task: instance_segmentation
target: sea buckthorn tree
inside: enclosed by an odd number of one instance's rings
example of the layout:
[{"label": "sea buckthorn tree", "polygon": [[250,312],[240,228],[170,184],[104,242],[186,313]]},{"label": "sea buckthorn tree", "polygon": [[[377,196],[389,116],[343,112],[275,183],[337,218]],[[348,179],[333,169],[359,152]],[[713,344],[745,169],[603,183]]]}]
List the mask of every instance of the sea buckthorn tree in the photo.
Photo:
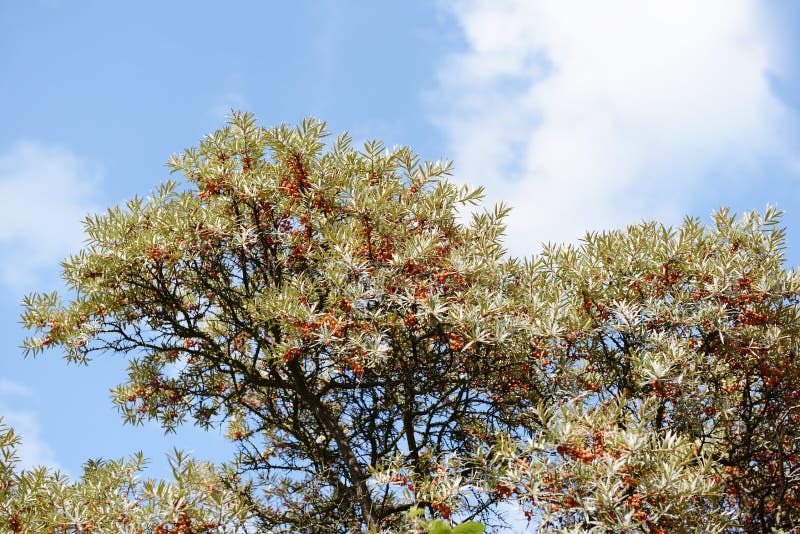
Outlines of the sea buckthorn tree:
[{"label": "sea buckthorn tree", "polygon": [[800,362],[800,276],[783,267],[784,232],[774,209],[737,218],[722,209],[709,227],[691,218],[674,230],[652,222],[587,236],[580,245],[550,246],[525,261],[508,257],[502,246],[504,207],[459,217],[460,208],[480,201],[481,192],[449,183],[450,165],[422,163],[407,147],[388,151],[377,141],[354,150],[347,135],[328,142],[323,124],[309,119],[298,127],[261,128],[250,115],[236,113],[227,126],[168,162],[185,179],[166,182],[147,199],[137,198],[86,221],[87,246],[62,264],[71,295],[33,294],[25,299],[24,324],[35,332],[24,344],[32,355],[57,346],[71,363],[85,363],[101,352],[129,358],[129,377],[114,390],[114,400],[128,423],[157,419],[167,430],[188,421],[208,428],[223,424],[240,452],[222,471],[238,475],[236,494],[248,504],[247,527],[262,532],[450,532],[481,532],[475,520],[496,526],[517,506],[533,530],[571,532],[788,532],[800,529]]},{"label": "sea buckthorn tree", "polygon": [[[588,235],[579,246],[551,246],[522,266],[515,291],[519,309],[525,309],[531,329],[508,359],[518,358],[516,370],[493,385],[534,436],[527,442],[509,440],[495,447],[495,456],[482,464],[490,479],[509,498],[518,498],[532,523],[547,531],[746,532],[795,532],[800,526],[800,363],[797,356],[800,345],[800,275],[783,267],[784,231],[779,225],[779,213],[770,207],[763,216],[753,212],[738,219],[724,209],[714,215],[711,228],[691,218],[675,229],[649,222],[622,230]],[[546,392],[536,389],[542,378],[531,384],[524,377],[546,375],[549,386]],[[521,402],[534,391],[531,403]]]},{"label": "sea buckthorn tree", "polygon": [[[456,219],[459,206],[477,203],[482,193],[448,183],[449,163],[424,164],[406,147],[389,151],[376,141],[357,151],[345,135],[326,145],[324,124],[310,119],[298,127],[261,128],[249,114],[235,114],[227,126],[168,162],[170,169],[186,177],[184,182],[167,181],[147,199],[137,198],[86,220],[87,246],[64,262],[64,277],[74,294],[66,302],[56,294],[33,294],[25,300],[24,325],[39,332],[24,343],[31,354],[59,346],[69,362],[84,363],[103,351],[130,358],[128,379],[113,390],[114,400],[129,424],[155,418],[168,430],[188,420],[205,427],[226,424],[228,438],[240,445],[236,466],[259,490],[254,512],[261,529],[323,532],[386,528],[404,521],[413,504],[444,520],[451,517],[451,506],[436,494],[417,498],[403,497],[436,477],[444,457],[464,454],[479,442],[481,433],[513,429],[480,386],[496,369],[488,357],[512,337],[515,322],[504,294],[511,275],[500,244],[504,208],[475,214],[467,225]],[[389,458],[407,468],[407,477],[378,481],[372,470]],[[497,495],[455,488],[479,510],[488,509]]]}]

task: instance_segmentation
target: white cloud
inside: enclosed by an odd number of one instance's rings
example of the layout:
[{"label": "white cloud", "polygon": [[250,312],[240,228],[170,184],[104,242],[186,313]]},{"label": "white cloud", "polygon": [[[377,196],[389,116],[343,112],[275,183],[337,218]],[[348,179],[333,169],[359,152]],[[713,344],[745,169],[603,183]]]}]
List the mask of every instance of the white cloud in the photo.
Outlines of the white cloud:
[{"label": "white cloud", "polygon": [[16,449],[20,468],[30,468],[38,466],[43,466],[64,471],[56,460],[55,453],[42,437],[38,414],[31,410],[22,410],[11,407],[4,401],[14,397],[26,397],[31,394],[30,389],[24,385],[0,377],[0,416],[3,420],[4,425],[12,427],[21,440]]},{"label": "white cloud", "polygon": [[41,434],[41,427],[37,413],[29,410],[14,410],[0,403],[0,414],[3,418],[3,424],[12,427],[21,440],[16,450],[20,468],[30,468],[42,466],[66,472],[58,464],[53,449],[46,443]]},{"label": "white cloud", "polygon": [[25,386],[12,381],[5,378],[0,378],[0,397],[7,396],[26,396],[30,395],[30,390]]},{"label": "white cloud", "polygon": [[232,111],[246,110],[247,106],[247,102],[243,94],[237,91],[229,91],[220,97],[210,110],[210,115],[216,120],[223,122],[230,118]]},{"label": "white cloud", "polygon": [[224,77],[223,90],[217,97],[212,106],[209,108],[208,113],[215,121],[224,122],[230,117],[232,111],[247,111],[248,104],[244,89],[245,83],[245,79],[241,72],[230,72]]},{"label": "white cloud", "polygon": [[622,0],[603,2],[524,0],[475,0],[451,8],[465,38],[466,50],[447,58],[440,71],[437,121],[447,134],[458,175],[469,182],[486,185],[490,201],[504,200],[515,208],[509,220],[509,245],[515,254],[533,253],[543,241],[573,241],[587,230],[605,229],[653,218],[676,222],[693,204],[693,199],[711,187],[729,187],[724,177],[789,157],[780,133],[791,112],[771,93],[766,73],[782,71],[780,48],[760,4],[749,0],[676,0],[669,2]]},{"label": "white cloud", "polygon": [[83,238],[81,222],[87,213],[95,211],[92,200],[95,196],[96,173],[71,152],[65,149],[28,141],[15,143],[6,153],[0,153],[0,257],[0,283],[26,291],[44,274],[56,272],[59,263],[68,253],[76,251],[81,245]]}]

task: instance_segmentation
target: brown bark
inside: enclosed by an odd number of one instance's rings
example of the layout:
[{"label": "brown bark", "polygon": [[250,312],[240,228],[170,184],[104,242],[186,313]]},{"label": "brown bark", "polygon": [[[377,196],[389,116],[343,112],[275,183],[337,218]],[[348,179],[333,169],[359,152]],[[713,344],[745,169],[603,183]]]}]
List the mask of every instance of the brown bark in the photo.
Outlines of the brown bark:
[{"label": "brown bark", "polygon": [[347,437],[342,429],[334,419],[330,411],[320,399],[320,398],[312,393],[307,384],[301,368],[297,362],[293,361],[288,365],[298,393],[303,401],[311,410],[317,420],[330,435],[336,443],[339,453],[347,468],[356,497],[362,511],[362,516],[368,530],[374,527],[376,522],[373,508],[373,504],[364,472],[348,441]]}]

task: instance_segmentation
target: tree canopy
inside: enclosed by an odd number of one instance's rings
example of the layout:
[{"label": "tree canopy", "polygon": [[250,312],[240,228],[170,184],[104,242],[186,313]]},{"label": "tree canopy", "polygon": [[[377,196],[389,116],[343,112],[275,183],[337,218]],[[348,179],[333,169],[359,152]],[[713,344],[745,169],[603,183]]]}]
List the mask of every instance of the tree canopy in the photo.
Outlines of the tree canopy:
[{"label": "tree canopy", "polygon": [[[481,531],[476,521],[502,526],[505,502],[522,507],[531,527],[548,531],[790,531],[800,523],[797,456],[800,379],[795,354],[800,339],[797,273],[783,269],[784,234],[774,209],[737,218],[721,209],[709,227],[689,218],[676,230],[652,222],[588,236],[577,246],[547,246],[542,254],[524,260],[509,257],[502,246],[504,206],[463,215],[464,206],[479,204],[483,192],[452,184],[448,162],[424,163],[408,148],[387,149],[377,141],[355,150],[346,134],[327,143],[324,124],[310,119],[295,127],[261,128],[250,114],[234,113],[228,125],[168,162],[185,180],[164,182],[148,199],[137,198],[86,220],[87,244],[62,264],[71,295],[33,294],[25,299],[24,324],[35,332],[24,344],[28,354],[59,346],[68,361],[83,364],[104,351],[129,358],[128,379],[113,390],[114,400],[128,424],[156,419],[168,430],[189,421],[204,427],[224,426],[240,453],[218,472],[208,465],[203,477],[229,482],[224,487],[247,510],[196,532],[239,528],[273,532],[398,531]],[[6,504],[0,513],[19,522],[19,511]]]},{"label": "tree canopy", "polygon": [[186,534],[205,532],[247,532],[248,519],[253,515],[247,499],[247,489],[238,483],[235,473],[210,464],[193,460],[178,451],[169,459],[174,480],[141,480],[146,461],[140,454],[114,461],[91,460],[85,464],[83,476],[73,483],[63,473],[53,472],[43,467],[19,470],[16,449],[20,440],[10,428],[0,425],[0,496],[0,515],[4,520],[2,532],[25,533],[79,533],[84,532],[119,533]]}]

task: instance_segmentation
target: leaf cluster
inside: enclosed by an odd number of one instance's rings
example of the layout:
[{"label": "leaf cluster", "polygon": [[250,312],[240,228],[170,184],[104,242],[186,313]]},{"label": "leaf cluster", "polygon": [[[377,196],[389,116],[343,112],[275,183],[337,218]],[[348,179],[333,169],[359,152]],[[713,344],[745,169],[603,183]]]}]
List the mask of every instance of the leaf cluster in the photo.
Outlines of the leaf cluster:
[{"label": "leaf cluster", "polygon": [[20,440],[0,419],[0,523],[3,532],[50,533],[81,533],[86,532],[130,534],[147,532],[155,534],[236,533],[253,532],[249,520],[253,514],[248,504],[248,487],[237,482],[233,473],[207,463],[192,460],[178,450],[171,459],[173,480],[143,480],[140,476],[145,463],[141,454],[118,460],[89,460],[79,480],[72,482],[64,474],[41,467],[33,469],[19,469],[16,451]]}]

